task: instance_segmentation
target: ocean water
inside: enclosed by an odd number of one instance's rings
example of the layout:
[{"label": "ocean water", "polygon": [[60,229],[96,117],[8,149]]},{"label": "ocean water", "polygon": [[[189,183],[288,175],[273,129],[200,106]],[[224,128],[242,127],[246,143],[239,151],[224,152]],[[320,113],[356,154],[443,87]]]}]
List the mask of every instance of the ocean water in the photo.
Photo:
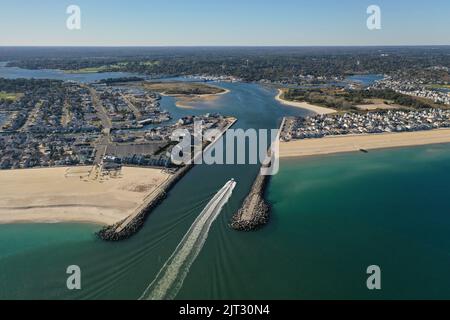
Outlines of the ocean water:
[{"label": "ocean water", "polygon": [[[280,173],[272,178],[266,195],[272,206],[271,222],[257,232],[241,233],[231,230],[228,226],[229,219],[239,205],[241,196],[248,187],[241,185],[212,226],[207,241],[192,266],[176,299],[387,299],[450,298],[450,277],[447,271],[450,267],[450,211],[449,207],[450,145],[435,145],[403,149],[379,150],[368,154],[354,153],[299,159],[283,160]],[[179,197],[174,199],[173,194],[149,218],[144,229],[131,240],[114,244],[102,242],[92,236],[97,227],[86,225],[16,225],[0,226],[0,298],[115,299],[136,299],[152,281],[207,201],[204,195],[209,195],[207,186],[197,189],[197,197],[189,193],[197,178],[196,173],[187,175],[173,192]],[[70,293],[65,287],[65,267],[77,263],[82,269],[83,290]],[[366,289],[366,270],[369,265],[379,265],[382,272],[382,290],[374,292]]]},{"label": "ocean water", "polygon": [[[234,232],[228,226],[231,217],[237,210],[248,192],[259,167],[252,165],[223,165],[215,166],[199,165],[192,169],[171,191],[167,199],[149,216],[143,229],[132,239],[119,243],[105,243],[95,238],[94,233],[99,227],[86,226],[78,230],[80,241],[67,242],[56,234],[52,236],[53,243],[46,243],[47,225],[32,225],[29,231],[15,225],[3,226],[12,230],[17,240],[6,256],[0,259],[0,271],[1,277],[0,298],[21,299],[108,299],[136,299],[140,297],[177,246],[186,232],[211,198],[229,179],[235,178],[238,183],[232,197],[211,227],[208,238],[197,259],[192,266],[177,297],[189,296],[193,298],[199,294],[195,291],[199,286],[186,285],[196,277],[196,270],[211,269],[203,275],[215,284],[216,267],[222,268],[223,262],[216,266],[218,255],[205,262],[203,258],[219,252],[216,245],[223,246],[223,236],[234,242],[245,235]],[[221,83],[220,85],[232,91],[216,100],[198,105],[197,109],[182,109],[175,106],[173,98],[163,98],[162,106],[178,116],[216,112],[237,117],[236,128],[277,128],[283,115],[306,115],[307,111],[280,105],[274,100],[275,90],[252,84]],[[65,283],[67,276],[65,272],[68,265],[79,265],[82,270],[82,290],[73,292],[66,289]],[[239,294],[239,290],[224,290],[201,291],[211,297],[226,297],[231,293]],[[0,242],[7,241],[12,233],[0,232]],[[26,238],[33,239],[36,245],[28,250]],[[200,287],[209,287],[211,283],[205,282]],[[25,232],[24,242],[20,241],[21,237]],[[0,184],[0,190],[7,187]],[[231,247],[227,251],[234,252]]]},{"label": "ocean water", "polygon": [[[448,273],[450,266],[450,206],[448,202],[450,194],[449,182],[450,174],[450,144],[374,151],[369,154],[353,153],[298,160],[284,161],[280,174],[273,179],[267,197],[273,204],[274,228],[282,229],[277,240],[284,244],[279,246],[297,266],[297,273],[292,269],[286,272],[292,275],[291,281],[298,284],[297,291],[289,290],[296,298],[344,298],[385,299],[450,298],[450,277]],[[378,292],[367,291],[365,269],[370,265],[379,265],[382,271],[382,290]]]},{"label": "ocean water", "polygon": [[[177,295],[177,299],[309,299],[450,298],[450,277],[447,271],[450,266],[450,211],[449,207],[450,145],[437,145],[402,149],[381,150],[368,153],[353,153],[282,161],[280,173],[272,178],[267,191],[267,198],[273,207],[270,224],[256,232],[242,233],[231,230],[228,225],[231,217],[239,208],[259,169],[255,166],[225,165],[217,166],[197,165],[172,189],[167,198],[148,218],[142,230],[130,240],[118,243],[101,242],[94,235],[99,226],[74,224],[0,225],[0,299],[138,299],[152,282],[209,200],[230,178],[235,178],[237,185],[232,196],[212,225],[205,243],[192,265]],[[277,128],[283,115],[306,115],[305,111],[280,105],[274,101],[275,90],[252,84],[224,84],[219,84],[233,92],[214,101],[198,105],[197,109],[182,109],[175,107],[173,98],[163,99],[163,106],[179,116],[215,112],[238,117],[237,128]],[[374,263],[382,269],[382,291],[369,292],[366,287],[366,268]],[[71,265],[79,265],[82,272],[82,291],[69,291],[66,287],[66,268]],[[7,187],[0,182],[0,190]]]}]

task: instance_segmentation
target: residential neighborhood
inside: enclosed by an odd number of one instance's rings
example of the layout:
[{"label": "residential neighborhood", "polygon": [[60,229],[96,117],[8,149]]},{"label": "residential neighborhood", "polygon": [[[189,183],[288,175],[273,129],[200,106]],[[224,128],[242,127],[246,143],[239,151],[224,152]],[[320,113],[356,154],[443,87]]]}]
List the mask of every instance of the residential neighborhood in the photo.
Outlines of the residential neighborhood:
[{"label": "residential neighborhood", "polygon": [[416,97],[425,98],[444,105],[450,105],[450,89],[431,89],[424,81],[416,80],[403,80],[397,79],[391,76],[386,76],[383,80],[379,80],[372,86],[368,89],[391,89],[399,93]]},{"label": "residential neighborhood", "polygon": [[102,83],[86,84],[48,80],[2,80],[17,93],[14,100],[0,100],[0,169],[13,169],[41,167],[91,165],[103,163],[112,168],[111,163],[144,166],[171,167],[170,148],[173,144],[171,137],[175,129],[186,129],[193,133],[194,121],[201,121],[205,128],[223,127],[226,122],[224,117],[216,113],[210,113],[200,116],[188,116],[172,122],[170,113],[160,108],[161,95],[135,87],[119,86],[108,86]]},{"label": "residential neighborhood", "polygon": [[438,109],[426,109],[424,110],[414,110],[410,111],[392,110],[375,112],[357,113],[350,112],[342,114],[318,115],[304,118],[302,117],[287,117],[282,129],[281,138],[284,142],[296,139],[321,138],[327,136],[358,134],[383,133],[413,131],[429,130],[433,129],[450,127],[450,110]]}]

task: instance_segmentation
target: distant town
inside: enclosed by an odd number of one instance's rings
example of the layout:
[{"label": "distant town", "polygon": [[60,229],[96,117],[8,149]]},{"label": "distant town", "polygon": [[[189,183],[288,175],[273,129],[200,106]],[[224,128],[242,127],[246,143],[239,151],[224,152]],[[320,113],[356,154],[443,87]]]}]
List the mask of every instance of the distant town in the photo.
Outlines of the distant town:
[{"label": "distant town", "polygon": [[428,84],[423,80],[408,80],[396,79],[395,77],[387,76],[385,79],[378,81],[372,86],[368,89],[375,89],[373,90],[382,89],[390,89],[402,94],[408,95],[416,97],[428,99],[434,102],[446,105],[450,105],[450,96],[448,88],[448,85],[436,85],[433,87]]}]

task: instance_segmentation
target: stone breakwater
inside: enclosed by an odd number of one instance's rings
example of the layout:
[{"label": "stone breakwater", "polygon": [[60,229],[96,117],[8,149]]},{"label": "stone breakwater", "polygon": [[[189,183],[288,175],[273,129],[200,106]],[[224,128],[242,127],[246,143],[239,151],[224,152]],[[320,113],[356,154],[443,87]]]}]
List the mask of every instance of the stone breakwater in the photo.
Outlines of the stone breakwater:
[{"label": "stone breakwater", "polygon": [[97,235],[100,239],[107,241],[117,241],[126,240],[138,232],[143,225],[149,213],[161,203],[166,198],[167,194],[174,185],[191,169],[193,165],[186,165],[178,170],[173,177],[168,180],[164,185],[160,187],[159,191],[153,196],[141,205],[134,213],[124,220],[113,225],[107,226],[98,232]]},{"label": "stone breakwater", "polygon": [[236,123],[237,119],[231,117],[226,119],[227,124],[221,131],[220,135],[212,142],[207,142],[202,153],[193,156],[192,163],[181,168],[174,174],[175,175],[162,185],[157,192],[147,199],[128,217],[122,221],[113,225],[108,226],[97,232],[97,236],[101,239],[107,241],[119,241],[128,239],[140,230],[144,223],[146,218],[152,210],[160,204],[166,197],[168,192],[194,165],[196,157],[200,156],[217,142],[228,129]]},{"label": "stone breakwater", "polygon": [[258,175],[249,194],[244,201],[242,206],[239,210],[233,217],[230,226],[234,229],[240,231],[252,231],[268,223],[270,211],[270,205],[265,201],[264,197],[265,189],[269,180],[269,176]]}]

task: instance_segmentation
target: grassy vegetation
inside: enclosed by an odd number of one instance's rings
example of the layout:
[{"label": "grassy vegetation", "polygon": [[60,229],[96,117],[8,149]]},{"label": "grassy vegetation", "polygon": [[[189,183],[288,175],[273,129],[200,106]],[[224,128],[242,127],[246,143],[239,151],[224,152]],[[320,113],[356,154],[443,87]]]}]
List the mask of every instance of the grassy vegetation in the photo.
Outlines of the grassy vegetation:
[{"label": "grassy vegetation", "polygon": [[201,83],[181,82],[154,82],[152,83],[143,83],[143,87],[148,90],[157,92],[169,95],[196,95],[217,94],[225,92],[225,90],[221,88]]},{"label": "grassy vegetation", "polygon": [[64,72],[69,74],[88,73],[99,73],[103,72],[122,71],[126,71],[132,64],[143,67],[148,68],[154,67],[159,65],[159,61],[141,61],[139,62],[120,62],[113,64],[90,67],[75,69],[64,70]]},{"label": "grassy vegetation", "polygon": [[161,63],[158,61],[144,61],[140,63],[141,65],[149,67],[157,66]]},{"label": "grassy vegetation", "polygon": [[20,93],[9,93],[1,91],[0,92],[0,100],[16,101],[18,99],[23,95]]},{"label": "grassy vegetation", "polygon": [[[340,88],[314,88],[310,89],[287,89],[281,97],[286,100],[291,101],[307,102],[321,107],[330,108],[338,110],[345,110],[352,109],[355,105],[345,98],[345,90]],[[363,101],[358,101],[359,104]]]},{"label": "grassy vegetation", "polygon": [[416,109],[425,108],[438,107],[435,103],[427,99],[413,97],[401,94],[391,90],[347,90],[340,88],[316,88],[312,89],[289,89],[284,93],[283,98],[287,100],[307,102],[319,106],[340,110],[352,110],[359,109],[358,107],[362,105],[377,105],[381,108],[382,107],[391,105],[395,107],[403,107]]},{"label": "grassy vegetation", "polygon": [[105,66],[102,66],[98,67],[93,67],[85,68],[74,70],[65,70],[64,72],[68,74],[85,73],[97,73],[105,71],[108,68]]},{"label": "grassy vegetation", "polygon": [[450,89],[450,84],[434,84],[432,85],[428,86],[433,89]]}]

